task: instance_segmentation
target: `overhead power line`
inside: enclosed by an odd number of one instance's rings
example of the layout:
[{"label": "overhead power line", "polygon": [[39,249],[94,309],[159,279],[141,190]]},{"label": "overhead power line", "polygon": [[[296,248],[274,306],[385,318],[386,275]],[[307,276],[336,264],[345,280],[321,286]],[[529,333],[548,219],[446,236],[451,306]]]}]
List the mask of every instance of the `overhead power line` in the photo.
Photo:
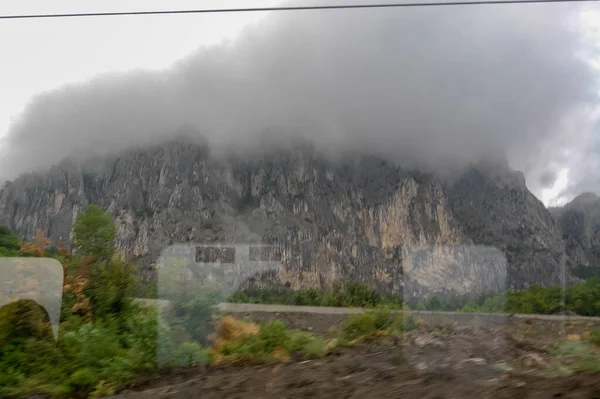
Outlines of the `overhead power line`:
[{"label": "overhead power line", "polygon": [[423,7],[444,6],[492,5],[524,4],[543,3],[571,3],[598,2],[599,0],[490,0],[486,1],[458,1],[394,3],[368,4],[340,5],[306,6],[257,7],[255,8],[233,8],[211,9],[179,10],[130,11],[128,12],[105,12],[83,13],[41,14],[7,15],[0,15],[0,19],[31,19],[54,18],[97,17],[114,16],[132,16],[155,15],[186,14],[204,14],[258,12],[276,11],[280,12],[287,11],[322,10],[357,9],[392,8]]}]

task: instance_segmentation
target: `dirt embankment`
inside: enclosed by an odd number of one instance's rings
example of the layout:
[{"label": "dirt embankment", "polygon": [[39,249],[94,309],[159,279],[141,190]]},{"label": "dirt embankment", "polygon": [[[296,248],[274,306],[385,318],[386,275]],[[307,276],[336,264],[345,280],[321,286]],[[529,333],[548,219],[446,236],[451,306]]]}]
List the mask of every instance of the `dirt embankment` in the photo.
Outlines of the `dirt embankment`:
[{"label": "dirt embankment", "polygon": [[[590,327],[586,322],[558,322],[554,320],[505,318],[498,326],[499,319],[479,317],[478,322],[460,323],[455,320],[420,320],[419,328],[409,331],[399,338],[384,338],[375,342],[351,348],[337,349],[325,358],[316,360],[295,360],[272,364],[202,368],[163,376],[149,383],[139,391],[124,392],[112,399],[161,398],[165,399],[210,398],[285,398],[308,397],[331,398],[515,398],[600,398],[600,374],[576,373],[564,377],[565,370],[574,369],[574,360],[566,356],[558,356],[551,348],[558,336],[565,334],[577,334]],[[296,328],[319,332],[324,332],[348,315],[328,314],[254,312],[237,315],[258,320],[277,318]]]},{"label": "dirt embankment", "polygon": [[163,399],[214,398],[295,398],[308,397],[331,398],[448,398],[541,398],[600,398],[600,378],[596,376],[579,375],[549,379],[532,376],[514,377],[508,374],[499,374],[496,378],[482,379],[466,370],[461,376],[454,373],[420,372],[404,359],[403,352],[401,348],[378,350],[363,347],[339,352],[323,360],[264,366],[237,367],[200,371],[195,375],[169,376],[168,384],[150,388],[140,392],[123,393],[114,398],[125,399],[159,398]]},{"label": "dirt embankment", "polygon": [[[587,329],[600,328],[600,318],[562,315],[521,315],[445,312],[411,311],[405,315],[425,320],[429,325],[458,326],[477,326],[490,329],[502,328],[517,334],[523,334],[527,338],[537,339],[545,341],[563,338],[570,334],[579,334]],[[364,312],[364,309],[350,308],[306,307],[275,305],[234,304],[223,303],[219,305],[221,311],[239,318],[245,318],[257,321],[264,321],[279,320],[284,322],[291,328],[320,333],[326,333],[332,328],[339,326],[349,315]]]}]

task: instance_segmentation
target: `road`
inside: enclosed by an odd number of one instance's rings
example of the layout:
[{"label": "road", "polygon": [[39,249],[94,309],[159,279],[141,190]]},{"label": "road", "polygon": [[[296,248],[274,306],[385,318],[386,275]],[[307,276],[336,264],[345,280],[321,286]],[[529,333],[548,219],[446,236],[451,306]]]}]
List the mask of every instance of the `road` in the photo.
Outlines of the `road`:
[{"label": "road", "polygon": [[[349,308],[327,307],[305,306],[275,305],[259,304],[221,303],[217,306],[221,312],[244,313],[266,312],[275,313],[304,313],[334,315],[346,315],[362,313],[369,310],[364,308]],[[458,316],[473,317],[475,316],[485,318],[500,317],[504,318],[508,317],[512,317],[520,319],[535,319],[551,321],[560,321],[564,320],[573,321],[579,321],[600,322],[600,317],[592,317],[565,315],[518,314],[496,313],[476,313],[410,310],[410,313],[415,316],[443,316],[454,317]]]},{"label": "road", "polygon": [[[224,302],[217,305],[219,311],[227,313],[305,313],[319,315],[348,315],[362,313],[371,310],[366,308],[352,308],[309,306],[280,305],[233,303],[228,303]],[[571,322],[578,321],[585,322],[600,323],[600,317],[591,317],[563,314],[554,315],[532,314],[485,313],[446,312],[442,311],[431,311],[411,310],[410,313],[415,316],[420,316],[427,317],[431,316],[457,318],[500,318],[502,319],[510,317],[518,319],[533,319],[549,321],[567,321]],[[150,306],[156,304],[161,308],[168,306],[169,300],[159,299],[135,298],[135,301],[146,304]]]}]

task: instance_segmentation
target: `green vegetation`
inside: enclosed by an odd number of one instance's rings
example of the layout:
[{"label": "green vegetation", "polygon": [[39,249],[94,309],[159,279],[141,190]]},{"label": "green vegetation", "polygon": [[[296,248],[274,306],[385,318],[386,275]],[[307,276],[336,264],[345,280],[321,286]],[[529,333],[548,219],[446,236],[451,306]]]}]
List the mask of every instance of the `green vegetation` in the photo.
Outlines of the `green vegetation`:
[{"label": "green vegetation", "polygon": [[412,316],[399,313],[392,313],[388,308],[382,308],[376,310],[350,316],[342,324],[337,336],[339,340],[339,345],[344,346],[351,345],[358,342],[367,341],[384,336],[391,336],[400,337],[405,330],[410,330],[416,327]]},{"label": "green vegetation", "polygon": [[[185,367],[196,364],[268,361],[286,359],[297,355],[309,358],[324,356],[327,352],[325,341],[310,334],[292,330],[277,321],[260,326],[244,322],[246,334],[235,333],[235,322],[230,318],[214,320],[214,305],[223,300],[218,287],[202,285],[190,279],[181,279],[181,268],[186,265],[178,261],[171,262],[161,269],[159,292],[152,286],[153,295],[170,300],[170,306],[164,311],[138,304],[132,298],[141,290],[135,267],[118,253],[114,245],[116,231],[113,220],[100,208],[91,204],[86,212],[79,214],[73,227],[74,247],[76,254],[69,253],[62,242],[58,248],[51,248],[49,239],[39,230],[31,242],[23,242],[7,228],[0,228],[0,257],[51,257],[62,263],[64,275],[63,297],[58,340],[54,340],[48,314],[33,300],[16,300],[0,308],[0,397],[19,397],[41,394],[56,398],[105,396],[114,394],[117,389],[131,385],[139,375],[156,373],[159,368]],[[23,280],[35,290],[38,284],[26,261],[21,259],[17,266],[24,271]]]},{"label": "green vegetation", "polygon": [[600,329],[595,328],[597,329],[592,329],[590,333],[590,342],[594,344],[595,345],[600,347]]},{"label": "green vegetation", "polygon": [[591,343],[583,341],[566,341],[557,345],[554,351],[554,355],[565,358],[569,358],[570,362],[568,367],[562,366],[563,370],[561,370],[563,374],[570,374],[574,372],[588,372],[595,373],[600,372],[600,350]]},{"label": "green vegetation", "polygon": [[576,277],[586,280],[590,278],[595,277],[600,278],[600,268],[581,265],[577,265],[571,269],[571,274]]},{"label": "green vegetation", "polygon": [[[214,319],[214,305],[224,300],[218,287],[201,284],[185,277],[185,261],[171,260],[159,270],[160,285],[141,287],[153,296],[169,300],[170,304],[165,311],[139,305],[131,299],[141,291],[136,269],[115,248],[116,229],[112,220],[100,207],[90,205],[86,211],[78,215],[73,227],[74,255],[65,249],[64,242],[53,248],[49,239],[39,229],[31,241],[23,242],[7,228],[0,226],[0,257],[50,257],[62,263],[64,275],[63,297],[58,340],[54,340],[48,315],[36,302],[29,300],[14,301],[0,308],[0,397],[19,397],[42,394],[55,398],[105,396],[132,384],[139,375],[156,373],[158,369],[210,363],[223,364],[274,361],[296,358],[316,358],[324,356],[337,346],[347,346],[383,337],[399,339],[403,332],[417,325],[412,318],[394,311],[402,308],[402,296],[384,295],[363,284],[351,282],[325,290],[236,292],[228,299],[233,302],[272,303],[299,305],[376,308],[372,311],[350,316],[338,329],[323,337],[290,329],[276,321],[259,325],[226,317]],[[552,313],[567,309],[583,315],[600,316],[600,280],[592,278],[584,283],[567,288],[565,292],[559,287],[539,287],[469,300],[443,301],[434,297],[424,303],[410,304],[418,309],[493,312]],[[577,358],[582,370],[593,363],[575,348],[561,347],[558,352]],[[38,284],[25,259],[18,262],[33,290]],[[600,330],[589,333],[589,344],[600,344]]]},{"label": "green vegetation", "polygon": [[325,341],[310,334],[289,329],[282,323],[278,321],[272,321],[261,326],[235,319],[229,315],[220,319],[219,328],[214,339],[214,344],[211,349],[211,353],[216,363],[262,362],[272,360],[286,360],[298,355],[309,358],[323,357],[327,351]]},{"label": "green vegetation", "polygon": [[357,307],[370,308],[378,307],[382,306],[399,309],[402,307],[403,299],[401,295],[385,294],[380,294],[375,290],[368,286],[354,281],[350,281],[343,286],[338,283],[331,288],[326,290],[311,289],[294,291],[288,289],[284,290],[269,290],[239,291],[231,295],[228,299],[229,302],[240,303],[271,304],[277,304],[303,306]]},{"label": "green vegetation", "polygon": [[109,215],[100,207],[96,205],[89,205],[87,211],[79,215],[74,223],[72,228],[73,238],[73,247],[83,255],[89,255],[94,256],[99,260],[107,260],[111,258],[114,251],[114,243],[116,236],[116,228]]},{"label": "green vegetation", "polygon": [[350,316],[342,323],[338,329],[332,329],[327,336],[320,337],[304,332],[288,329],[281,321],[273,321],[260,325],[236,319],[230,316],[226,316],[220,319],[218,329],[212,337],[213,344],[210,349],[210,357],[216,364],[246,363],[263,362],[277,360],[288,360],[292,358],[319,358],[325,356],[334,348],[350,346],[380,338],[391,337],[396,341],[401,338],[404,331],[415,328],[416,324],[411,316],[406,317],[401,313],[391,311],[391,309],[383,308]]},{"label": "green vegetation", "polygon": [[[583,316],[600,316],[600,279],[593,277],[583,283],[570,286],[565,289],[559,286],[543,287],[535,285],[527,289],[508,291],[504,294],[484,295],[477,299],[457,298],[442,300],[435,296],[431,297],[426,302],[408,302],[409,307],[417,310],[474,312],[489,313],[555,314],[567,310]],[[289,290],[268,290],[238,291],[228,298],[228,302],[241,303],[274,304],[309,306],[357,307],[371,308],[384,307],[400,309],[404,306],[401,295],[384,295],[363,284],[351,281],[344,286],[339,285],[327,290],[312,289],[295,291]]]},{"label": "green vegetation", "polygon": [[21,240],[17,236],[13,235],[9,228],[4,226],[0,226],[0,257],[18,256],[18,253],[21,246]]},{"label": "green vegetation", "polygon": [[[54,397],[82,397],[112,394],[118,388],[131,384],[139,373],[155,372],[158,358],[163,366],[170,367],[209,361],[208,352],[198,341],[205,344],[208,331],[205,324],[211,321],[206,315],[217,298],[209,297],[180,298],[174,302],[173,310],[161,316],[156,309],[135,304],[132,299],[138,285],[137,273],[133,265],[123,260],[114,247],[116,229],[110,217],[99,207],[91,205],[87,211],[78,215],[73,228],[75,255],[68,253],[62,243],[58,249],[50,247],[50,242],[39,230],[31,242],[22,242],[6,228],[0,228],[0,256],[39,257],[52,257],[63,265],[64,279],[62,307],[58,341],[54,340],[47,314],[35,301],[21,300],[11,302],[0,309],[0,397],[18,397],[36,394],[44,394]],[[32,276],[30,282],[33,290],[38,282]],[[28,272],[26,260],[18,264]]]},{"label": "green vegetation", "polygon": [[452,309],[467,312],[481,312],[494,313],[498,312],[532,314],[555,314],[567,310],[583,316],[600,316],[600,280],[596,278],[591,278],[583,283],[570,286],[565,289],[559,286],[546,287],[534,286],[522,290],[508,291],[503,295],[494,295],[485,297],[477,301],[467,301],[463,306]]}]

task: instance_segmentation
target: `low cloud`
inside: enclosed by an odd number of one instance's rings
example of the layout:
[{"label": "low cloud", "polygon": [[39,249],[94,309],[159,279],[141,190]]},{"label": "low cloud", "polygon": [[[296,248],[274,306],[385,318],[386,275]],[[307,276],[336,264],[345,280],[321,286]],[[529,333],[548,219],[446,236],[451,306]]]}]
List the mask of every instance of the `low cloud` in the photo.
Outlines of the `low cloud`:
[{"label": "low cloud", "polygon": [[[588,144],[593,140],[593,113],[597,100],[596,73],[583,55],[592,49],[576,26],[576,8],[557,4],[537,5],[426,8],[271,14],[262,24],[247,28],[236,41],[201,50],[162,72],[138,71],[100,76],[88,82],[66,86],[35,97],[6,135],[0,165],[0,178],[10,179],[26,171],[45,168],[69,156],[101,155],[142,143],[158,143],[186,128],[196,131],[215,146],[251,145],[262,133],[310,139],[325,151],[362,150],[379,154],[407,166],[435,169],[464,164],[488,156],[509,158],[512,166],[524,172],[530,188],[538,195],[544,187],[552,186],[558,172],[566,166],[576,164],[583,151],[587,157],[595,157]],[[587,185],[573,178],[572,185]]]}]

